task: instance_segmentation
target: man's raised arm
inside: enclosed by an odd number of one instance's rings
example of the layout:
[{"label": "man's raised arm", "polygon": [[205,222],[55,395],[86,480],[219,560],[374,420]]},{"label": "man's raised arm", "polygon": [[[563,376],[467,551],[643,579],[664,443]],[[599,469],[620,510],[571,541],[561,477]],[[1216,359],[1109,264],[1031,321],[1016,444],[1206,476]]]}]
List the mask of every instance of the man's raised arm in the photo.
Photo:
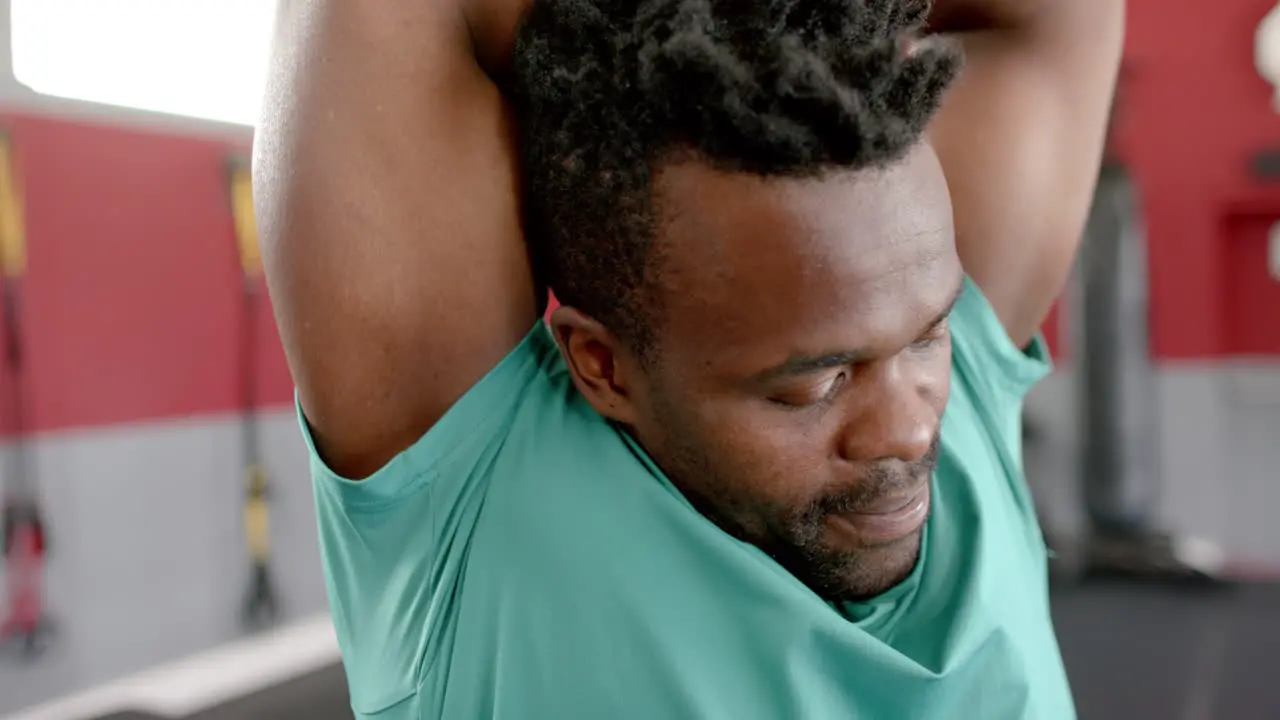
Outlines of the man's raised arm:
[{"label": "man's raised arm", "polygon": [[254,153],[255,194],[268,281],[285,350],[307,420],[327,462],[338,474],[365,478],[419,438],[532,327],[539,310],[518,218],[518,176],[513,131],[498,91],[475,57],[501,58],[519,17],[520,3],[488,0],[483,18],[468,17],[458,0],[284,0],[280,5],[270,79]]},{"label": "man's raised arm", "polygon": [[1073,262],[1097,178],[1109,109],[1122,49],[1125,9],[1123,0],[936,0],[930,22],[931,30],[960,37],[966,52],[966,66],[930,129],[953,197],[958,251],[965,268],[991,302],[1012,339],[1021,347],[1030,341],[1060,291]]}]

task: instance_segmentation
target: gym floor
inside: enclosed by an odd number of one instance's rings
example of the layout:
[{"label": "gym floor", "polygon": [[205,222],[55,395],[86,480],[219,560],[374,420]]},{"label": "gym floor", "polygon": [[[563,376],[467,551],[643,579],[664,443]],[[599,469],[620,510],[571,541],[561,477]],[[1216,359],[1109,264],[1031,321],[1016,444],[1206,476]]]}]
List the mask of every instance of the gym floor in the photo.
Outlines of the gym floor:
[{"label": "gym floor", "polygon": [[[1054,613],[1060,644],[1076,696],[1078,715],[1083,720],[1277,720],[1280,716],[1280,585],[1249,585],[1223,590],[1177,590],[1093,583],[1055,592]],[[350,718],[342,668],[335,666],[195,715],[187,720],[277,720],[284,718],[335,720]],[[109,720],[150,720],[146,715],[112,715]]]},{"label": "gym floor", "polygon": [[1280,713],[1280,585],[1248,585],[1227,590],[1175,591],[1119,585],[1086,585],[1056,594],[1054,612],[1058,637],[1073,686],[1080,720],[1276,720]]}]

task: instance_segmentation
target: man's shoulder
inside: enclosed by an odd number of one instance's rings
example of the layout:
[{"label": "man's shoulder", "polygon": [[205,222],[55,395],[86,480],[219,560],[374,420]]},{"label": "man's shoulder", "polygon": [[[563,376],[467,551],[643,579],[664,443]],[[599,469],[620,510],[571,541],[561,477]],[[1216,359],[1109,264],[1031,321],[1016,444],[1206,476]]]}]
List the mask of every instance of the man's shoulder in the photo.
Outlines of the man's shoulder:
[{"label": "man's shoulder", "polygon": [[949,479],[947,486],[969,485],[987,507],[994,498],[1012,499],[1023,524],[1034,523],[1035,515],[1032,498],[1022,468],[1022,411],[1027,392],[1052,370],[1045,340],[1038,335],[1026,349],[1019,349],[1008,336],[993,309],[974,282],[966,279],[966,289],[953,314],[951,323],[953,351],[951,393],[945,413],[942,430],[943,456],[938,473],[960,475]]},{"label": "man's shoulder", "polygon": [[478,459],[498,443],[527,412],[529,405],[546,404],[552,392],[548,387],[548,377],[555,372],[558,351],[544,326],[539,321],[526,335],[523,340],[460,397],[430,430],[376,471],[361,480],[348,479],[330,468],[320,453],[312,428],[299,402],[296,408],[303,436],[309,452],[312,474],[320,490],[349,509],[359,506],[382,505],[403,499],[404,494],[416,491],[431,477],[456,473],[465,466],[467,476]]},{"label": "man's shoulder", "polygon": [[1019,410],[1027,392],[1052,371],[1052,362],[1043,336],[1038,334],[1025,349],[1017,347],[1006,332],[995,311],[977,284],[966,276],[964,291],[951,316],[953,390],[967,388],[975,394],[975,401],[980,405],[1008,406],[1016,405]]}]

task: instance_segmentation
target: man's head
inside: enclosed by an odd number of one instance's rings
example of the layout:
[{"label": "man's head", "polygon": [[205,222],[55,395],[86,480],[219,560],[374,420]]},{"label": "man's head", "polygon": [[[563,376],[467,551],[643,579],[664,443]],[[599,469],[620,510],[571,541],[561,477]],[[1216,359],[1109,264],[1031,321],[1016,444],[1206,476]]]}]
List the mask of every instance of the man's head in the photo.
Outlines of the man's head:
[{"label": "man's head", "polygon": [[538,272],[563,303],[551,323],[580,390],[599,412],[626,427],[700,510],[730,533],[758,545],[827,599],[852,599],[876,594],[902,579],[915,564],[949,383],[950,347],[945,318],[961,284],[947,190],[938,161],[921,135],[959,63],[954,51],[940,45],[907,46],[928,12],[927,2],[907,0],[767,0],[748,4],[699,0],[539,0],[520,31],[515,58],[517,115],[523,130],[531,249]]}]

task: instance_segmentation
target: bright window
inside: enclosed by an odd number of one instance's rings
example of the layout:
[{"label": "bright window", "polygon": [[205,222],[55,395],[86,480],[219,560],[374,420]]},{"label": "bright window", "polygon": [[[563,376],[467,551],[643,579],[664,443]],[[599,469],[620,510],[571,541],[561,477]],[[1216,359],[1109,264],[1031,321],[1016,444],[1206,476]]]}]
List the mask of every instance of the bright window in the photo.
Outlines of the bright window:
[{"label": "bright window", "polygon": [[11,0],[11,23],[14,72],[18,81],[41,94],[247,125],[255,123],[264,83],[276,2],[272,0]]}]

